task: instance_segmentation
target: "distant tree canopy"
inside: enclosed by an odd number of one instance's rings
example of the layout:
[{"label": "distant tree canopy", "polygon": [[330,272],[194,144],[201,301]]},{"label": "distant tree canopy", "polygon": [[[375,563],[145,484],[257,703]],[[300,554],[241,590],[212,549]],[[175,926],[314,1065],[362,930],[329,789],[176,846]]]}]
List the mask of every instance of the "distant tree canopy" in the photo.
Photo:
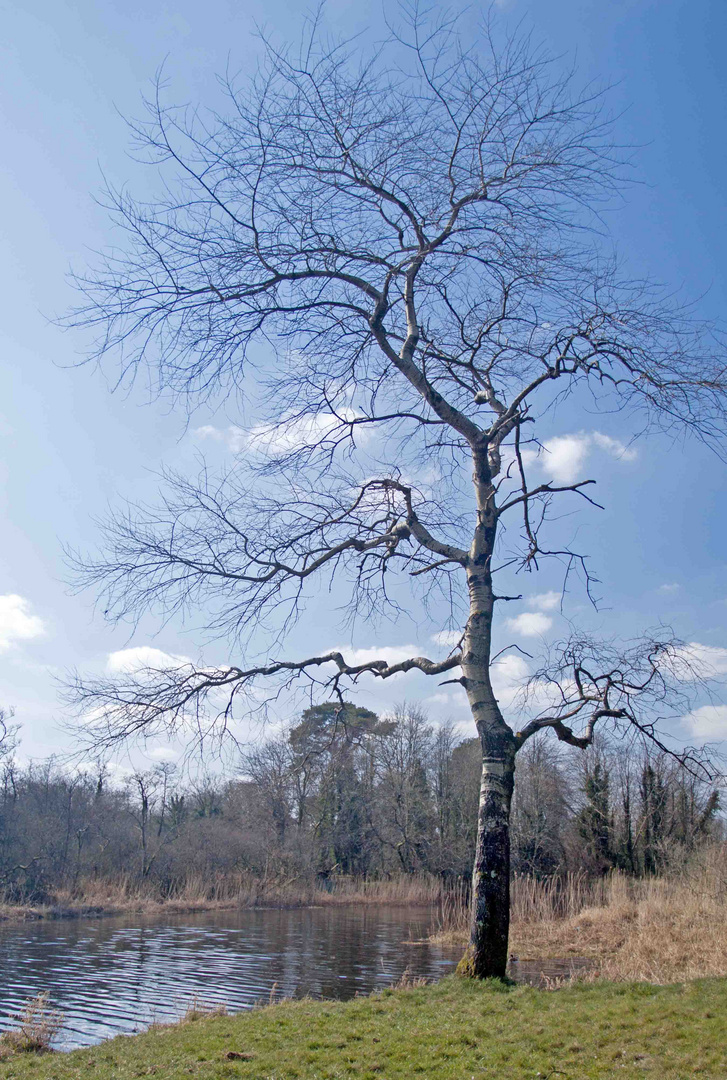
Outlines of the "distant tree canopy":
[{"label": "distant tree canopy", "polygon": [[[346,875],[383,879],[409,874],[437,875],[445,883],[467,882],[477,833],[480,765],[478,739],[458,739],[450,726],[433,727],[419,711],[403,708],[380,720],[374,713],[348,704],[344,725],[337,703],[306,710],[285,732],[251,749],[241,758],[236,775],[187,778],[169,764],[131,774],[123,784],[111,784],[104,768],[71,773],[50,760],[20,767],[9,754],[0,766],[0,901],[47,903],[60,893],[86,897],[131,888],[161,899],[201,888],[210,899],[234,895],[244,881],[331,883]],[[520,756],[512,812],[513,873],[545,879],[578,872],[597,877],[615,868],[634,875],[666,872],[681,865],[700,845],[724,835],[717,791],[696,783],[666,756],[620,745],[592,747],[576,765],[540,736]]]}]

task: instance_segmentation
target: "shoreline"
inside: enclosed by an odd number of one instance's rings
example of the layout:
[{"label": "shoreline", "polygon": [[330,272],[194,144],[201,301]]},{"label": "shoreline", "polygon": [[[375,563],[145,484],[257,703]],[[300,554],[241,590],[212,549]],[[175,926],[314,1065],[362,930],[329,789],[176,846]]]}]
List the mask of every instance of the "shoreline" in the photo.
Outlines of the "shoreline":
[{"label": "shoreline", "polygon": [[92,920],[130,915],[189,914],[200,912],[222,910],[249,909],[250,905],[242,905],[232,901],[228,903],[211,902],[207,904],[194,904],[158,901],[129,901],[128,903],[98,904],[64,904],[4,906],[0,909],[0,925],[35,922],[85,919]]},{"label": "shoreline", "polygon": [[[574,958],[591,962],[604,979],[663,983],[705,977],[727,977],[727,894],[713,870],[708,874],[672,879],[631,880],[615,874],[584,894],[580,890],[563,906],[563,893],[532,897],[521,882],[514,882],[509,952],[521,962]],[[411,945],[431,945],[458,951],[466,947],[469,925],[469,908],[463,895],[445,893],[439,881],[423,878],[410,880],[372,881],[338,880],[330,890],[299,882],[245,882],[206,898],[201,889],[183,888],[173,898],[162,900],[102,888],[79,890],[77,897],[60,895],[54,905],[0,905],[0,925],[47,921],[113,918],[160,919],[207,913],[261,910],[320,909],[349,906],[418,909],[432,913],[426,935]]]},{"label": "shoreline", "polygon": [[61,901],[52,904],[0,905],[0,924],[87,919],[91,920],[134,915],[143,916],[182,915],[208,912],[263,909],[276,910],[348,906],[353,905],[432,908],[438,902],[436,896],[415,890],[405,896],[400,888],[385,889],[385,883],[371,883],[374,887],[329,892],[313,890],[296,896],[273,890],[267,894],[263,892],[253,896],[248,893],[224,899],[201,900],[184,898],[163,900],[136,897],[125,900],[95,900]]}]

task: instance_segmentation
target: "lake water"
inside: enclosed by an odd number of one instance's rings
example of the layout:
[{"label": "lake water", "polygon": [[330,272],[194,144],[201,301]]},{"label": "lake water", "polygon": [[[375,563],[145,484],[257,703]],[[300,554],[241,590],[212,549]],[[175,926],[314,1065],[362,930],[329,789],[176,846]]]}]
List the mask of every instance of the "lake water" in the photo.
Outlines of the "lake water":
[{"label": "lake water", "polygon": [[277,996],[302,995],[329,998],[347,998],[392,984],[408,968],[411,974],[437,979],[451,969],[456,958],[433,946],[404,944],[425,936],[431,923],[431,911],[382,906],[348,906],[305,909],[228,911],[148,918],[132,917],[0,924],[0,1029],[11,1026],[11,1017],[28,998],[47,990],[53,1005],[65,1014],[65,1027],[55,1044],[62,1049],[87,1045],[118,1034],[134,1032],[153,1021],[175,1020],[195,997],[206,1005],[223,1004],[232,1011],[248,1008],[262,999],[267,1000],[275,983]]},{"label": "lake water", "polygon": [[[194,998],[206,1005],[224,1004],[230,1011],[242,1010],[270,997],[309,995],[322,998],[349,998],[391,985],[408,969],[411,975],[437,979],[453,969],[459,954],[428,944],[410,944],[425,937],[432,923],[432,910],[375,905],[283,910],[253,910],[212,912],[151,918],[131,917],[0,924],[0,1029],[12,1026],[12,1017],[29,997],[46,990],[53,1005],[65,1014],[64,1028],[55,1043],[59,1050],[88,1045],[116,1035],[137,1031],[152,1022],[178,1019]],[[527,981],[539,981],[542,964],[514,966],[513,975]],[[565,974],[568,968],[553,961],[545,968],[548,975]]]}]

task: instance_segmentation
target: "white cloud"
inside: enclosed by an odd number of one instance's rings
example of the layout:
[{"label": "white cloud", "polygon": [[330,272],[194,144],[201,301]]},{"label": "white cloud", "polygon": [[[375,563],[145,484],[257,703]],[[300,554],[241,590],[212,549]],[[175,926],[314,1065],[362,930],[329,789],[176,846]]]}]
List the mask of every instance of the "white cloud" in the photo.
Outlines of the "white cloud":
[{"label": "white cloud", "polygon": [[462,689],[459,696],[454,694],[443,691],[439,691],[426,698],[425,701],[428,704],[445,706],[462,705],[462,695],[465,691]]},{"label": "white cloud", "polygon": [[246,447],[248,440],[248,434],[241,428],[231,425],[224,429],[209,425],[203,425],[193,431],[193,435],[201,439],[207,439],[224,444],[232,453],[239,453]]},{"label": "white cloud", "polygon": [[[314,445],[340,431],[342,423],[358,418],[361,414],[348,407],[342,407],[337,414],[327,412],[312,416],[284,418],[274,424],[260,424],[247,431],[235,425],[219,428],[212,425],[204,425],[195,429],[192,434],[200,439],[206,439],[225,445],[232,453],[240,453],[244,450],[258,451],[273,457],[280,456],[300,448]],[[359,444],[366,442],[372,433],[368,427],[359,427],[356,433],[356,439]]]},{"label": "white cloud", "polygon": [[[494,691],[501,708],[510,708],[515,702],[530,674],[530,668],[526,658],[516,652],[508,652],[497,658],[491,667],[491,678]],[[421,646],[413,644],[398,646],[380,646],[369,648],[353,649],[342,647],[336,647],[336,651],[340,651],[348,663],[359,664],[372,660],[383,659],[392,664],[423,654]],[[443,688],[438,686],[424,699],[424,703],[439,708],[456,709],[466,704],[464,690],[457,687]],[[453,669],[448,677],[456,677],[459,673],[459,669]],[[405,675],[396,675],[393,679],[404,679]]]},{"label": "white cloud", "polygon": [[[244,450],[257,451],[273,457],[281,456],[303,447],[313,446],[340,433],[342,425],[360,416],[354,409],[342,408],[336,413],[324,413],[314,416],[284,418],[274,424],[260,424],[247,431],[235,426],[222,430],[207,426],[196,429],[195,434],[203,438],[210,438],[226,444],[231,451],[238,453]],[[359,444],[365,443],[371,435],[370,428],[360,426],[356,433],[356,439]]]},{"label": "white cloud", "polygon": [[132,767],[123,764],[117,761],[111,761],[106,764],[106,768],[112,783],[115,781],[122,784],[133,776],[135,771]]},{"label": "white cloud", "polygon": [[665,583],[658,587],[657,591],[662,594],[669,595],[674,594],[679,591],[681,586],[677,583]]},{"label": "white cloud", "polygon": [[[624,461],[634,461],[637,456],[636,451],[618,440],[598,431],[588,432],[580,432],[553,437],[543,443],[542,452],[531,448],[523,448],[522,457],[526,467],[536,464],[540,467],[549,479],[560,485],[569,485],[585,478],[584,473],[585,464],[593,449],[604,451],[617,460]],[[506,461],[511,459],[512,447],[505,455]]]},{"label": "white cloud", "polygon": [[388,646],[384,645],[367,648],[354,649],[349,647],[336,646],[332,651],[337,651],[342,654],[346,663],[354,666],[377,660],[384,660],[389,664],[394,664],[423,654],[419,645],[409,644],[400,646]]},{"label": "white cloud", "polygon": [[458,644],[462,637],[462,630],[448,630],[435,633],[431,638],[432,642],[441,646],[452,648]]},{"label": "white cloud", "polygon": [[633,461],[637,459],[637,452],[633,447],[629,447],[620,441],[614,438],[597,431],[593,431],[590,435],[590,439],[594,445],[610,454],[618,460]]},{"label": "white cloud", "polygon": [[[696,642],[691,642],[676,651],[677,673],[681,678],[688,680],[693,676],[699,678],[713,678],[719,676],[727,675],[727,648],[706,645]],[[684,662],[684,667],[680,670],[680,661]]]},{"label": "white cloud", "polygon": [[[337,415],[333,413],[322,413],[315,416],[284,419],[274,425],[260,425],[252,429],[248,435],[247,444],[252,449],[259,450],[271,456],[281,456],[300,448],[314,445],[340,432],[342,423],[355,419],[360,415],[354,409],[342,408]],[[357,441],[362,444],[366,439],[369,430],[364,427],[357,432]]]},{"label": "white cloud", "polygon": [[[329,651],[340,652],[346,663],[352,666],[356,666],[382,660],[391,665],[397,664],[412,658],[432,655],[427,649],[417,644],[410,643],[401,645],[379,645],[370,647],[356,648],[350,646],[334,645]],[[411,675],[427,678],[416,668],[412,668],[410,672],[402,672],[390,677],[394,680],[404,679]],[[376,692],[375,686],[368,682],[366,690]],[[453,669],[453,678],[458,675],[460,669]]]},{"label": "white cloud", "polygon": [[589,441],[587,436],[582,435],[574,435],[558,436],[544,443],[544,452],[539,461],[546,475],[559,484],[565,485],[575,483],[582,475],[583,469],[589,450]]},{"label": "white cloud", "polygon": [[684,718],[684,722],[694,736],[709,739],[727,739],[727,705],[707,705],[694,710]]},{"label": "white cloud", "polygon": [[553,620],[548,616],[540,612],[524,612],[513,618],[507,620],[507,626],[514,631],[528,637],[538,636],[547,632],[553,626]]},{"label": "white cloud", "polygon": [[166,763],[178,760],[180,756],[180,751],[170,746],[161,745],[145,750],[145,755],[149,758],[154,761]]},{"label": "white cloud", "polygon": [[574,680],[564,679],[557,684],[552,683],[546,680],[541,679],[532,681],[527,689],[527,694],[523,696],[522,704],[526,711],[527,715],[539,714],[541,715],[562,705],[563,701],[577,695],[578,689]]},{"label": "white cloud", "polygon": [[520,692],[529,675],[530,671],[528,664],[524,657],[516,653],[506,653],[494,662],[491,669],[492,686],[501,708],[509,708],[513,703]]},{"label": "white cloud", "polygon": [[107,662],[107,671],[112,674],[135,674],[145,670],[170,670],[192,665],[192,661],[188,658],[171,655],[155,648],[143,646],[120,650],[109,654]]},{"label": "white cloud", "polygon": [[528,599],[528,603],[541,611],[550,611],[558,609],[561,603],[562,593],[555,591],[550,591],[536,595]]},{"label": "white cloud", "polygon": [[16,594],[5,594],[0,597],[0,651],[7,649],[16,642],[22,640],[29,640],[45,633],[46,628],[42,619],[29,613],[29,602],[21,596]]},{"label": "white cloud", "polygon": [[500,685],[511,685],[515,683],[519,685],[529,676],[529,666],[526,659],[518,653],[509,652],[504,654],[492,663],[492,679]]}]

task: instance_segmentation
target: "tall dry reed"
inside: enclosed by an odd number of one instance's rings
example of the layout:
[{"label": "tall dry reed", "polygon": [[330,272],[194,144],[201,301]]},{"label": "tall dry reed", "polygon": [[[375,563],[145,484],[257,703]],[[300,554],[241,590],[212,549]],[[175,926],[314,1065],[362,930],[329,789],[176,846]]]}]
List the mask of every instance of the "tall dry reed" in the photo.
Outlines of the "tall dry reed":
[{"label": "tall dry reed", "polygon": [[407,875],[385,880],[340,877],[322,881],[301,875],[267,874],[261,876],[240,872],[208,878],[192,875],[170,884],[164,896],[160,896],[158,887],[130,876],[120,876],[112,880],[87,880],[78,882],[73,889],[58,890],[49,904],[16,906],[0,904],[0,918],[37,918],[78,915],[138,912],[149,914],[190,912],[207,910],[262,907],[326,906],[351,903],[370,904],[382,903],[403,906],[429,906],[437,903],[443,892],[442,882],[433,875]]},{"label": "tall dry reed", "polygon": [[14,1028],[0,1035],[0,1057],[21,1053],[44,1053],[52,1051],[52,1042],[63,1023],[63,1014],[50,1006],[48,992],[43,992],[26,1002],[21,1012],[12,1018],[16,1024]]},{"label": "tall dry reed", "polygon": [[[542,881],[516,876],[512,883],[512,910],[511,949],[521,960],[578,957],[591,960],[591,977],[665,983],[701,977],[727,975],[727,847],[714,844],[701,850],[667,875],[638,879],[616,872],[596,880],[577,874]],[[432,942],[461,947],[467,940],[469,909],[465,891],[445,896],[439,903]]]},{"label": "tall dry reed", "polygon": [[[583,874],[567,874],[558,878],[538,879],[522,875],[514,875],[511,884],[511,918],[514,924],[531,923],[548,923],[576,915],[585,908],[604,903],[611,887],[609,879],[592,880]],[[465,883],[442,892],[438,902],[433,939],[442,944],[458,944],[463,943],[469,930],[470,912],[469,907],[469,889]]]}]

